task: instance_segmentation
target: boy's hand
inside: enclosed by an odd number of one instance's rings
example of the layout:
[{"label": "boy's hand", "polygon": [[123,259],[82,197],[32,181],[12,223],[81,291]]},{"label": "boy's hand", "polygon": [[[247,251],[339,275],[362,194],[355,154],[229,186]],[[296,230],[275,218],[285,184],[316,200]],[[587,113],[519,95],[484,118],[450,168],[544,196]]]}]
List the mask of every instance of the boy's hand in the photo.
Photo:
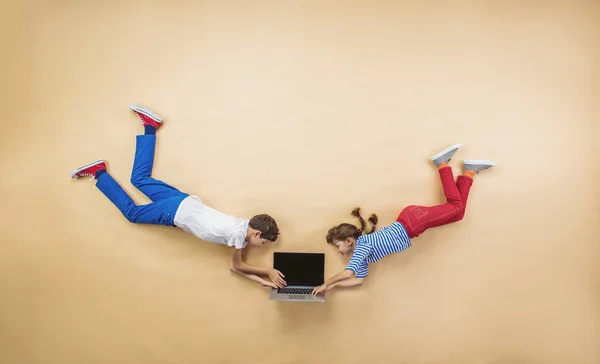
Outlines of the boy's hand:
[{"label": "boy's hand", "polygon": [[264,280],[261,282],[261,286],[264,287],[279,288],[275,283]]},{"label": "boy's hand", "polygon": [[275,269],[271,269],[268,274],[269,278],[277,287],[277,288],[281,288],[287,285],[286,281],[282,278],[285,277],[280,271]]},{"label": "boy's hand", "polygon": [[330,287],[324,284],[323,285],[316,287],[313,290],[312,295],[315,296],[320,293],[325,293],[329,288]]}]

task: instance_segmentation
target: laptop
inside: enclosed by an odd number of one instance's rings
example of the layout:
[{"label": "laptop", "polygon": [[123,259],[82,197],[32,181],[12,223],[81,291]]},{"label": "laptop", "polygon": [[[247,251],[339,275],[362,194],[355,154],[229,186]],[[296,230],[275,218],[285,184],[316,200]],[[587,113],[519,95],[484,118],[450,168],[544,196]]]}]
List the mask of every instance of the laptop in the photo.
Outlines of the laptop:
[{"label": "laptop", "polygon": [[270,300],[281,301],[323,302],[325,301],[323,293],[319,293],[316,297],[312,297],[312,292],[315,287],[324,284],[325,257],[324,253],[304,253],[274,252],[274,268],[282,272],[287,283],[287,286],[283,288],[273,288],[270,296]]}]

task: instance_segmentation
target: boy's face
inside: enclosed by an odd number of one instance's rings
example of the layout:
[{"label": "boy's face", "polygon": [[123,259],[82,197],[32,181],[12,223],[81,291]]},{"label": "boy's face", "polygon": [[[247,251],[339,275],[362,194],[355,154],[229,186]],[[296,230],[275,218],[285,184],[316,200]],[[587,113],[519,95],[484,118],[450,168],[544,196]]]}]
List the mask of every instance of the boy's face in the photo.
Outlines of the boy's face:
[{"label": "boy's face", "polygon": [[347,257],[352,255],[354,251],[354,246],[355,242],[350,238],[349,238],[345,240],[335,240],[334,239],[333,244],[336,248],[339,254],[343,255],[343,256]]},{"label": "boy's face", "polygon": [[261,232],[256,231],[251,234],[248,238],[248,245],[253,248],[259,248],[271,242],[272,241],[266,240],[268,239],[261,238],[260,233]]}]

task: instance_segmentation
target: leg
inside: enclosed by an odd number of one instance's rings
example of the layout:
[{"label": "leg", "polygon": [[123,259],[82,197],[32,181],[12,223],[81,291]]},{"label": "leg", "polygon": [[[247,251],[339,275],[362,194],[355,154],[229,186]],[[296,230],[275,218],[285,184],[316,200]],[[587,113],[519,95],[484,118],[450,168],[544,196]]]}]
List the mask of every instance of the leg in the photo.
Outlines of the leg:
[{"label": "leg", "polygon": [[154,179],[150,177],[152,173],[155,152],[156,138],[155,134],[157,130],[162,125],[163,120],[159,115],[144,107],[137,105],[130,105],[130,109],[136,114],[144,126],[145,135],[136,136],[136,150],[133,168],[131,178],[131,183],[153,201],[157,201],[177,196],[182,194],[179,190],[159,180]]},{"label": "leg", "polygon": [[458,177],[457,182],[457,186],[459,193],[461,197],[463,210],[466,210],[467,203],[470,191],[470,189],[473,183],[473,178],[465,175],[462,175]]},{"label": "leg", "polygon": [[[409,206],[403,210],[397,220],[403,224],[407,230],[411,238],[418,236],[429,228],[447,224],[462,220],[465,213],[469,194],[473,181],[473,177],[480,172],[490,168],[496,166],[496,162],[484,160],[468,160],[463,161],[463,168],[465,171],[465,175],[459,176],[456,186],[453,182],[450,168],[447,167],[447,163],[458,147],[454,146],[431,158],[434,164],[438,166],[445,194],[448,202],[446,204],[432,207],[414,206]],[[453,213],[451,205],[458,209]],[[456,203],[460,200],[460,206]]]},{"label": "leg", "polygon": [[470,190],[473,183],[473,179],[470,176],[462,175],[458,177],[457,183],[457,187],[462,201],[462,209],[461,213],[456,216],[448,221],[448,223],[451,223],[459,221],[463,219],[466,210],[467,202]]},{"label": "leg", "polygon": [[446,198],[448,203],[461,209],[463,208],[463,204],[462,200],[457,184],[454,179],[452,168],[446,164],[440,166],[438,171],[442,185],[444,194]]},{"label": "leg", "polygon": [[176,211],[180,204],[188,195],[181,194],[165,199],[145,205],[137,206],[122,188],[109,174],[105,172],[100,175],[96,184],[97,188],[105,194],[130,222],[135,223],[174,226],[174,219]]},{"label": "leg", "polygon": [[131,183],[153,201],[158,201],[184,194],[177,189],[159,180],[150,177],[152,173],[155,151],[156,139],[156,135],[138,135],[136,138],[136,149],[134,163],[131,178]]},{"label": "leg", "polygon": [[407,230],[411,238],[419,236],[426,230],[430,228],[447,224],[451,222],[459,216],[463,211],[463,204],[459,190],[453,176],[452,169],[444,163],[440,165],[439,172],[443,188],[447,201],[445,204],[430,207],[420,206],[409,206],[402,211],[397,220],[402,223]]},{"label": "leg", "polygon": [[470,160],[472,161],[463,161],[463,167],[465,174],[458,177],[457,184],[458,189],[461,196],[462,202],[462,213],[457,216],[449,221],[449,223],[459,221],[463,219],[466,210],[468,197],[473,181],[474,176],[480,172],[496,165],[496,163],[492,161],[482,160],[476,161]]}]

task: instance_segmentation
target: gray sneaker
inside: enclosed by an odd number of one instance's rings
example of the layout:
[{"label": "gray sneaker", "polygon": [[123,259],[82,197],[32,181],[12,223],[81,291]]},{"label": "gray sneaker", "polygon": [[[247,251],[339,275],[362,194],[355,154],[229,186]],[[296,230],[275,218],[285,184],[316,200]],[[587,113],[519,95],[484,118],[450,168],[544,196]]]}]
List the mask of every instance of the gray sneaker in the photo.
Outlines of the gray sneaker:
[{"label": "gray sneaker", "polygon": [[461,144],[457,144],[447,148],[439,153],[430,158],[436,167],[439,167],[442,163],[446,162],[446,163],[450,162],[452,157],[454,154],[458,149],[458,148],[462,146]]},{"label": "gray sneaker", "polygon": [[463,167],[464,171],[469,171],[469,170],[473,171],[477,174],[481,171],[482,171],[497,165],[497,163],[492,161],[486,160],[464,160],[463,163]]}]

